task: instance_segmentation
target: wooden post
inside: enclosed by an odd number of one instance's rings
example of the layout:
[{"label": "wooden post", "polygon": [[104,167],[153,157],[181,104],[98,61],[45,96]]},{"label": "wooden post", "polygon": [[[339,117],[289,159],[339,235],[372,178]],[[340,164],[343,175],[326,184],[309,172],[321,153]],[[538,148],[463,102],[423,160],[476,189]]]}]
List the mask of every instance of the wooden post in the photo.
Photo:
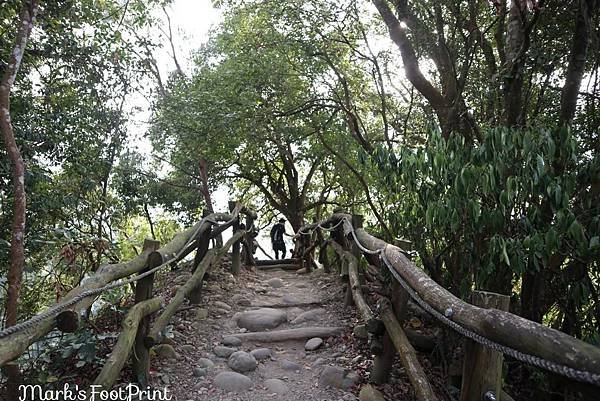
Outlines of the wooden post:
[{"label": "wooden post", "polygon": [[79,320],[80,322],[79,316],[75,311],[71,310],[65,310],[56,316],[56,324],[57,328],[62,332],[69,333],[75,333],[79,326]]},{"label": "wooden post", "polygon": [[384,298],[380,300],[379,308],[380,310],[380,315],[386,327],[388,334],[396,349],[401,362],[410,380],[415,392],[415,397],[417,401],[437,401],[438,399],[432,388],[422,367],[419,362],[416,352],[410,343],[401,325],[398,321],[390,303],[391,302]]},{"label": "wooden post", "polygon": [[[241,262],[240,257],[240,242],[238,241],[233,244],[232,248],[231,271],[232,274],[235,275],[239,274]],[[240,229],[239,216],[232,226],[234,234]],[[229,209],[231,213],[234,210],[237,203],[236,201],[229,201]]]},{"label": "wooden post", "polygon": [[303,262],[305,269],[306,267],[306,272],[308,273],[312,272],[312,263],[313,265],[312,255],[311,244],[310,244],[312,236],[306,235],[302,235],[302,247],[304,255]]},{"label": "wooden post", "polygon": [[[360,249],[354,240],[354,237],[350,233],[348,239],[349,240],[351,251],[356,258],[360,260],[361,253]],[[363,215],[353,214],[352,217],[352,225],[354,229],[363,228],[364,217]]]},{"label": "wooden post", "polygon": [[247,232],[245,236],[246,250],[245,264],[247,268],[256,264],[253,254],[254,254],[254,233],[255,231],[253,227],[254,221],[251,215],[247,214],[245,220],[245,228]]},{"label": "wooden post", "polygon": [[[211,235],[212,227],[208,229],[208,231],[199,237],[196,241],[197,247],[192,269],[192,273],[194,273],[203,259],[206,255],[209,247]],[[201,301],[201,296],[203,280],[190,292],[187,297],[191,304],[198,305]]]},{"label": "wooden post", "polygon": [[[150,364],[149,349],[144,345],[144,340],[147,335],[149,330],[150,320],[150,316],[144,316],[138,324],[135,338],[134,351],[132,358],[133,372],[133,381],[140,384],[144,389],[148,384]],[[136,305],[152,298],[154,273],[136,282],[135,301]],[[163,259],[161,253],[155,252],[160,246],[160,242],[146,238],[143,245],[143,249],[152,251],[148,257],[147,261],[147,265],[143,272],[145,272],[163,263]]]},{"label": "wooden post", "polygon": [[[466,343],[461,390],[461,401],[480,401],[484,399],[484,395],[488,392],[492,392],[496,399],[500,399],[502,390],[501,385],[501,381],[503,357],[502,353],[491,350],[468,339]],[[472,304],[483,308],[493,308],[504,311],[509,311],[510,297],[505,295],[482,291],[476,291],[472,294],[471,301]]]},{"label": "wooden post", "polygon": [[[382,339],[383,351],[380,355],[376,355],[371,376],[372,380],[376,383],[380,384],[388,381],[390,372],[397,352],[389,333],[385,332]],[[402,324],[405,318],[409,296],[407,293],[396,280],[393,280],[391,284],[391,302],[393,311],[399,323]],[[399,243],[394,245],[401,247]]]},{"label": "wooden post", "polygon": [[[105,363],[100,373],[94,381],[94,385],[98,385],[107,390],[110,389],[118,377],[131,352],[132,344],[137,338],[134,339],[134,332],[136,338],[139,331],[139,326],[144,319],[152,313],[160,309],[163,298],[153,298],[135,304],[129,311],[122,323],[122,330],[117,342]],[[144,384],[144,389],[148,384]],[[133,358],[136,359],[135,353]]]},{"label": "wooden post", "polygon": [[[372,381],[378,384],[386,383],[388,381],[392,366],[397,352],[393,342],[388,332],[386,330],[381,341],[382,343],[383,350],[380,355],[376,355],[374,359],[373,368],[370,376]],[[392,281],[391,295],[391,302],[394,314],[400,324],[402,323],[406,314],[408,295],[396,280]]]}]

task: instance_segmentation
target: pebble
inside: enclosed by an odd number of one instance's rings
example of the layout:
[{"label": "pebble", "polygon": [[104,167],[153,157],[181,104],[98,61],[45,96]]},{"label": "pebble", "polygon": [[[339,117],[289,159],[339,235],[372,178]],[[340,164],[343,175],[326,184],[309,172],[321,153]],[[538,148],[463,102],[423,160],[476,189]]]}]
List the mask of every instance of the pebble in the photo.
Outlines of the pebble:
[{"label": "pebble", "polygon": [[305,346],[305,350],[309,351],[313,351],[317,349],[323,344],[323,340],[321,338],[315,337],[316,338],[312,338],[306,342]]}]

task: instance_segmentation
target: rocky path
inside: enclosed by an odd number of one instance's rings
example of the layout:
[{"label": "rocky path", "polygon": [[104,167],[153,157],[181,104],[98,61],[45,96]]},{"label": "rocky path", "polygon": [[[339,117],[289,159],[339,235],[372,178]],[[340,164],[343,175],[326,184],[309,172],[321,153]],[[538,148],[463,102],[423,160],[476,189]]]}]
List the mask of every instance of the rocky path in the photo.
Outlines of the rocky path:
[{"label": "rocky path", "polygon": [[[352,329],[356,321],[352,308],[344,308],[341,284],[335,274],[328,275],[319,270],[309,275],[301,275],[288,271],[275,270],[271,271],[245,271],[237,277],[221,272],[210,273],[205,282],[203,308],[189,309],[178,314],[167,344],[155,347],[152,376],[152,384],[161,387],[168,386],[175,400],[185,401],[190,400],[355,400],[358,386],[363,379],[359,370],[351,369],[362,361],[349,348],[354,346]],[[310,327],[339,328],[339,336],[271,342],[244,339],[242,334],[254,332],[274,333],[283,330]],[[184,281],[183,277],[175,277],[174,282]]]}]

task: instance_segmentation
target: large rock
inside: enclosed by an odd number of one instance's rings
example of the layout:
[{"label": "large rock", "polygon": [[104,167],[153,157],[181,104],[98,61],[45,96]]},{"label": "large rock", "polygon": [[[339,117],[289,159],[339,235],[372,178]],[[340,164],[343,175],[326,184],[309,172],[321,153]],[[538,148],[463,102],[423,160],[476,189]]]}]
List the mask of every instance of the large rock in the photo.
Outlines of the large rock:
[{"label": "large rock", "polygon": [[238,313],[233,317],[239,327],[248,329],[250,331],[263,331],[276,328],[281,324],[287,321],[287,316],[285,312],[281,310],[272,308],[262,308]]},{"label": "large rock", "polygon": [[289,390],[286,384],[282,380],[278,379],[267,379],[264,383],[267,388],[267,391],[272,394],[273,393],[280,395],[282,395],[288,392]]},{"label": "large rock", "polygon": [[329,386],[337,388],[346,390],[356,383],[358,379],[358,375],[353,371],[349,371],[337,366],[328,366],[323,369],[320,375],[319,380],[319,387],[325,387]]},{"label": "large rock", "polygon": [[238,337],[232,336],[225,336],[222,341],[222,344],[226,346],[239,346],[243,343],[242,342]]},{"label": "large rock", "polygon": [[273,353],[271,349],[267,348],[259,348],[250,352],[251,355],[257,360],[262,360],[271,358]]},{"label": "large rock", "polygon": [[325,309],[321,308],[316,308],[318,309],[313,309],[300,314],[296,318],[292,320],[291,324],[297,324],[309,321],[316,321],[326,312]]},{"label": "large rock", "polygon": [[175,350],[172,345],[166,344],[159,344],[161,345],[156,345],[153,349],[159,359],[176,359],[178,356]]},{"label": "large rock", "polygon": [[232,370],[243,373],[244,372],[254,371],[258,364],[256,359],[250,354],[244,351],[237,351],[230,355],[228,362],[228,365]]},{"label": "large rock", "polygon": [[306,342],[305,346],[305,350],[309,351],[313,351],[317,349],[323,344],[323,340],[321,338],[315,337],[316,338],[312,338]]},{"label": "large rock", "polygon": [[248,390],[252,387],[252,383],[251,379],[239,373],[233,372],[221,372],[214,378],[214,382],[215,386],[223,390],[231,392],[243,392]]},{"label": "large rock", "polygon": [[271,287],[276,288],[280,288],[284,286],[284,283],[282,279],[278,278],[272,278],[267,281],[267,282]]},{"label": "large rock", "polygon": [[359,400],[362,401],[385,401],[385,399],[382,393],[370,384],[367,384],[362,387],[359,394]]},{"label": "large rock", "polygon": [[223,358],[227,358],[236,351],[236,349],[228,347],[222,346],[216,346],[213,351],[216,355]]}]

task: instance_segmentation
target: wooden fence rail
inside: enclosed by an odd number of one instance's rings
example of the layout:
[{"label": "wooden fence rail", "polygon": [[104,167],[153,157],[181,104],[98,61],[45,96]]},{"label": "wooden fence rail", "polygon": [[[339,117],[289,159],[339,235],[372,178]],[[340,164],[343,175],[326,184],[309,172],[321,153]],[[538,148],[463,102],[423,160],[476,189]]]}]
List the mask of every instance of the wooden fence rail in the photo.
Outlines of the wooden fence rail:
[{"label": "wooden fence rail", "polygon": [[[302,226],[299,234],[309,238],[308,233],[325,228],[331,231],[331,239],[321,238],[321,252],[326,252],[326,247],[331,247],[337,255],[340,274],[348,284],[346,300],[355,304],[366,322],[374,319],[368,306],[362,297],[356,268],[357,264],[353,257],[363,254],[369,263],[376,264],[380,256],[396,276],[432,311],[458,325],[463,334],[471,333],[482,338],[490,345],[496,344],[527,362],[544,360],[543,367],[549,366],[568,375],[573,370],[584,373],[589,377],[599,378],[600,372],[600,348],[553,329],[520,317],[508,312],[507,297],[496,294],[487,294],[485,299],[494,298],[503,302],[490,304],[479,300],[480,296],[473,300],[474,305],[458,298],[431,279],[426,273],[411,262],[400,247],[389,244],[371,235],[362,228],[362,218],[344,213],[334,213],[327,220]],[[485,394],[493,395],[498,399],[509,399],[500,386],[502,366],[502,354],[479,345],[470,345],[465,360],[465,374],[463,378],[462,401],[482,400]],[[415,388],[418,400],[436,399],[403,329],[397,316],[389,302],[384,299],[378,314],[385,324],[386,334],[401,354],[401,360]],[[376,356],[375,371],[386,372],[382,359]],[[396,283],[394,292],[401,295],[405,302],[409,294]],[[357,241],[363,249],[357,246]]]},{"label": "wooden fence rail", "polygon": [[[256,213],[238,203],[230,214],[220,213],[214,213],[192,226],[174,236],[172,240],[158,250],[148,246],[135,258],[129,261],[115,264],[102,265],[95,274],[85,279],[56,304],[58,305],[76,297],[88,290],[101,288],[108,284],[147,270],[149,257],[153,254],[158,255],[163,263],[171,260],[174,264],[196,249],[195,240],[205,234],[210,232],[211,226],[217,222],[228,222],[220,227],[233,225],[235,221],[239,221],[239,214],[244,213],[256,219]],[[16,358],[26,351],[28,347],[52,330],[57,325],[56,316],[50,316],[13,334],[0,339],[0,366]],[[78,316],[85,312],[94,301],[96,297],[90,296],[79,301],[71,308],[69,314]]]}]

